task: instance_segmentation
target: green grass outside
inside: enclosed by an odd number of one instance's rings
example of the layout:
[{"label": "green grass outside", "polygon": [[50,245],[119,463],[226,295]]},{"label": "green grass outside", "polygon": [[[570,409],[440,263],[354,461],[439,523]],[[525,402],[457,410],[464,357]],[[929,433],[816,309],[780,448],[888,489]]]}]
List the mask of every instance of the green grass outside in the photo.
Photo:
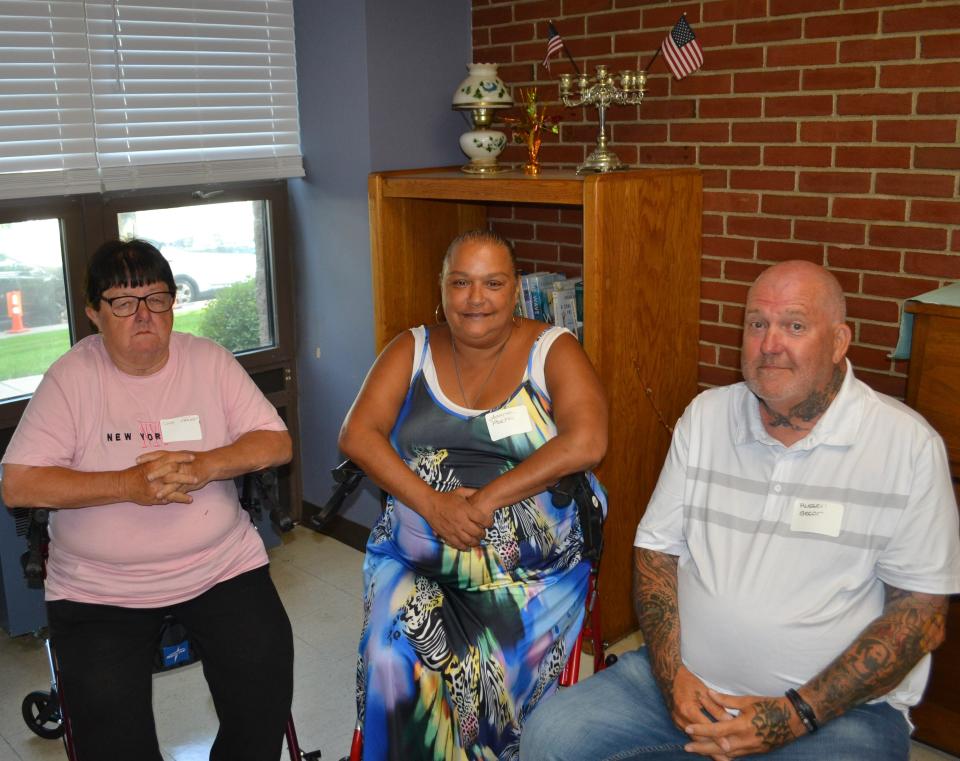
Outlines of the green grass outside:
[{"label": "green grass outside", "polygon": [[[68,330],[65,325],[62,329],[39,332],[29,332],[0,339],[0,381],[13,378],[19,378],[43,374],[55,360],[69,349],[70,345]],[[205,309],[175,316],[174,327],[178,331],[201,335],[200,328]]]}]

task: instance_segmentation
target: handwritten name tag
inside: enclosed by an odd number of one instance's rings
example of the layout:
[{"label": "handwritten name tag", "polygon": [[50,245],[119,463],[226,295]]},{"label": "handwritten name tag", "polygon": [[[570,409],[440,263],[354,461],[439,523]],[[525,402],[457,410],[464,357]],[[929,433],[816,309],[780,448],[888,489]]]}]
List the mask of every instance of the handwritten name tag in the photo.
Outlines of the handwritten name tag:
[{"label": "handwritten name tag", "polygon": [[182,441],[194,441],[202,439],[202,435],[199,415],[188,415],[175,418],[160,420],[162,440],[166,443]]},{"label": "handwritten name tag", "polygon": [[841,503],[801,499],[794,501],[790,527],[792,531],[815,533],[827,536],[835,537],[839,536],[844,509]]},{"label": "handwritten name tag", "polygon": [[532,430],[532,422],[526,407],[508,407],[492,411],[486,414],[485,418],[492,442],[510,436],[525,433]]}]

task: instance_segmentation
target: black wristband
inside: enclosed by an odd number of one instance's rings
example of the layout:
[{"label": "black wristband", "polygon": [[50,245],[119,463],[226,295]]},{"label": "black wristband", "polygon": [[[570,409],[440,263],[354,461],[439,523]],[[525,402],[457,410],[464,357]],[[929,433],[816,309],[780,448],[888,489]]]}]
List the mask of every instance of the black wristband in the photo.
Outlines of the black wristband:
[{"label": "black wristband", "polygon": [[804,726],[809,734],[816,732],[819,727],[815,714],[811,706],[801,697],[797,691],[791,688],[787,690],[785,694],[792,705]]}]

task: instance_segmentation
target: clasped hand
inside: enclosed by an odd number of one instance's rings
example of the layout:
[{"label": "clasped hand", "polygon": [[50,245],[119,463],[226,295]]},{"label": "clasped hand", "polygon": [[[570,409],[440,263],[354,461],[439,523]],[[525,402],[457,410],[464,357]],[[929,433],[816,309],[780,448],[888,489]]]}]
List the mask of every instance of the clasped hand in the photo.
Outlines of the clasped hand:
[{"label": "clasped hand", "polygon": [[428,515],[424,516],[431,527],[443,542],[461,551],[465,551],[480,544],[485,535],[486,529],[493,525],[493,512],[479,505],[476,500],[472,499],[479,490],[466,487],[458,487],[450,492],[436,492]]},{"label": "clasped hand", "polygon": [[138,456],[136,465],[123,472],[130,501],[143,505],[158,505],[173,502],[190,503],[194,500],[187,492],[202,488],[210,479],[202,473],[203,469],[198,457],[199,453],[187,451],[153,451]]}]

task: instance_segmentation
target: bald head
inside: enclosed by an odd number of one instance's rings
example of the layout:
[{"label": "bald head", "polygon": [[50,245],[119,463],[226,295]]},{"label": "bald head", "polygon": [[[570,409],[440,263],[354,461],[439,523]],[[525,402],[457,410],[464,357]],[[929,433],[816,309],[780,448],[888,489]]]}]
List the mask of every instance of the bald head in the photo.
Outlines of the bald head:
[{"label": "bald head", "polygon": [[821,266],[804,260],[790,260],[772,266],[761,273],[748,292],[747,302],[750,303],[752,296],[758,288],[772,287],[778,289],[792,285],[811,289],[817,293],[817,306],[822,309],[829,322],[834,324],[846,322],[846,307],[844,294],[839,282],[834,275]]}]

